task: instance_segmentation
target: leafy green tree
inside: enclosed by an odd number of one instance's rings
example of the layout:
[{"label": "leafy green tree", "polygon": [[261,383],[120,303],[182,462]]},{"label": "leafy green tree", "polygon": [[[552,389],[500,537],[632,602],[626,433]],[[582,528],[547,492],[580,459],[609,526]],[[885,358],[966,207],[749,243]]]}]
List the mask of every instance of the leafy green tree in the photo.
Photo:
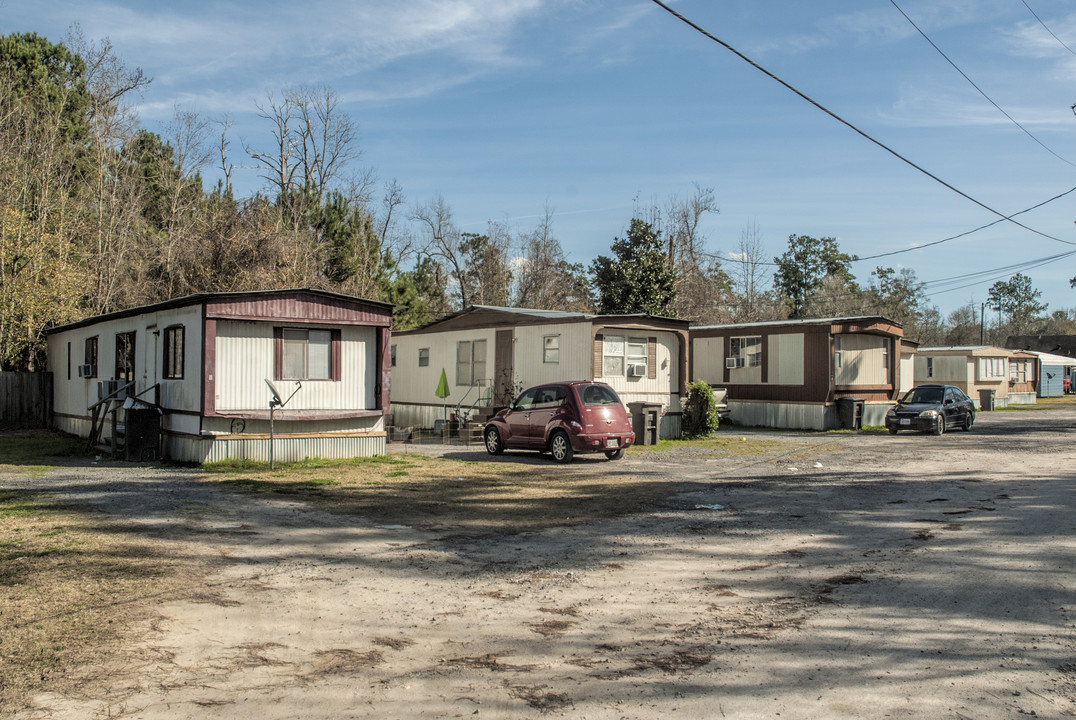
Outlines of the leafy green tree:
[{"label": "leafy green tree", "polygon": [[594,287],[598,295],[597,304],[600,312],[608,314],[648,313],[652,315],[669,316],[674,312],[672,305],[675,299],[675,273],[670,269],[664,247],[650,224],[637,218],[632,220],[627,237],[622,240],[615,237],[611,247],[615,257],[599,256],[590,266]]},{"label": "leafy green tree", "polygon": [[84,76],[86,69],[84,60],[64,45],[53,43],[34,33],[16,33],[0,37],[0,72],[8,81],[5,92],[27,104],[35,112],[56,118],[62,142],[70,144],[84,140],[88,137],[87,111],[90,105],[90,96]]},{"label": "leafy green tree", "polygon": [[840,251],[836,239],[829,237],[818,239],[803,235],[789,235],[787,252],[774,259],[778,269],[774,276],[774,289],[787,300],[790,310],[790,317],[797,319],[806,317],[811,295],[820,288],[827,277],[833,278],[828,285],[854,289],[854,279],[850,269],[850,263],[857,258]]},{"label": "leafy green tree", "polygon": [[1008,314],[1008,332],[1012,334],[1026,334],[1042,323],[1041,315],[1049,305],[1038,302],[1042,292],[1033,288],[1031,278],[1018,272],[1007,281],[996,281],[988,291],[987,306],[999,312]]},{"label": "leafy green tree", "polygon": [[708,437],[719,428],[719,422],[716,400],[712,389],[706,381],[698,380],[689,384],[687,396],[683,404],[683,434],[687,439]]}]

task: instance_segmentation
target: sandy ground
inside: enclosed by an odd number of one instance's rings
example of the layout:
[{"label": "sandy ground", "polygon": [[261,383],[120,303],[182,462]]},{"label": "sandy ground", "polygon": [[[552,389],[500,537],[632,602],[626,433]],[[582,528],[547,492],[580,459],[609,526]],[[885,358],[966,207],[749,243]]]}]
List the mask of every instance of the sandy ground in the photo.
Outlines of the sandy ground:
[{"label": "sandy ground", "polygon": [[[15,484],[64,486],[69,499],[94,504],[139,532],[183,537],[186,552],[217,564],[204,594],[162,600],[158,615],[121,662],[100,668],[101,684],[78,698],[39,694],[16,718],[239,718],[666,718],[1056,718],[1076,716],[1076,489],[1074,474],[1076,410],[982,414],[970,434],[920,435],[782,434],[782,451],[766,457],[724,458],[683,452],[631,454],[608,470],[690,483],[688,490],[625,518],[523,534],[463,534],[377,524],[318,511],[300,502],[233,494],[186,471],[144,468],[59,470]],[[444,447],[423,450],[486,460],[477,452]],[[497,460],[526,469],[534,457],[508,454]]]}]

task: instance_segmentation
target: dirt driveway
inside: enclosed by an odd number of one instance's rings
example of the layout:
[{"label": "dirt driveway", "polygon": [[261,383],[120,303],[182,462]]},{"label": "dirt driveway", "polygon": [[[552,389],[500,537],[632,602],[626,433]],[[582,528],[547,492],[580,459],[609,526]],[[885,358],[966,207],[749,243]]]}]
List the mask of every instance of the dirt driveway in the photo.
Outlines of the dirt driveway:
[{"label": "dirt driveway", "polygon": [[[633,453],[617,464],[584,457],[564,473],[602,469],[668,484],[669,495],[637,512],[615,518],[520,533],[436,530],[327,512],[298,499],[244,495],[198,479],[194,471],[112,467],[58,469],[41,476],[3,477],[0,486],[60,488],[68,500],[90,504],[137,536],[168,532],[178,553],[216,564],[202,593],[166,595],[125,655],[94,670],[101,681],[77,694],[38,694],[16,718],[250,718],[655,718],[991,718],[1076,716],[1076,449],[1076,409],[1042,412],[981,414],[974,430],[943,435],[801,434],[733,430],[737,435],[774,437],[780,443],[776,451],[750,458],[684,451]],[[546,459],[510,454],[498,459],[524,473]],[[425,449],[486,462],[487,456],[454,448]]]}]

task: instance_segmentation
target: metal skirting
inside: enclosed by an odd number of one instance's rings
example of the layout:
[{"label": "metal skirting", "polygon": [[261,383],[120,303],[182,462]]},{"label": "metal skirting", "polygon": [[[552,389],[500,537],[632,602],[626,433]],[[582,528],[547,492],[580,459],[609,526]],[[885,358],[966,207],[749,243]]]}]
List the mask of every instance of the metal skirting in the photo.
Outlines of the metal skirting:
[{"label": "metal skirting", "polygon": [[[275,462],[295,462],[310,458],[337,459],[383,455],[386,451],[386,437],[384,433],[357,436],[302,436],[278,437],[273,440],[272,452]],[[227,436],[179,437],[172,436],[165,439],[167,456],[174,461],[199,463],[232,460],[251,460],[268,462],[270,458],[270,440],[266,437]]]}]

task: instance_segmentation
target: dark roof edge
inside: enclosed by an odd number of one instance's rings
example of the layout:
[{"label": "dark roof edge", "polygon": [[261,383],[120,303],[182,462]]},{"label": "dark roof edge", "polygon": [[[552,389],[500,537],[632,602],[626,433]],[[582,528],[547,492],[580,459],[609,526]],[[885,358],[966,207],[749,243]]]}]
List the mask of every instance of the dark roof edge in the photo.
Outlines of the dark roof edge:
[{"label": "dark roof edge", "polygon": [[88,317],[78,321],[46,329],[46,335],[87,326],[102,322],[159,311],[201,304],[220,299],[233,299],[248,296],[284,295],[291,293],[306,293],[319,296],[383,307],[391,311],[396,305],[379,301],[313,288],[288,288],[283,289],[198,293],[162,301],[147,305],[139,306]]}]

